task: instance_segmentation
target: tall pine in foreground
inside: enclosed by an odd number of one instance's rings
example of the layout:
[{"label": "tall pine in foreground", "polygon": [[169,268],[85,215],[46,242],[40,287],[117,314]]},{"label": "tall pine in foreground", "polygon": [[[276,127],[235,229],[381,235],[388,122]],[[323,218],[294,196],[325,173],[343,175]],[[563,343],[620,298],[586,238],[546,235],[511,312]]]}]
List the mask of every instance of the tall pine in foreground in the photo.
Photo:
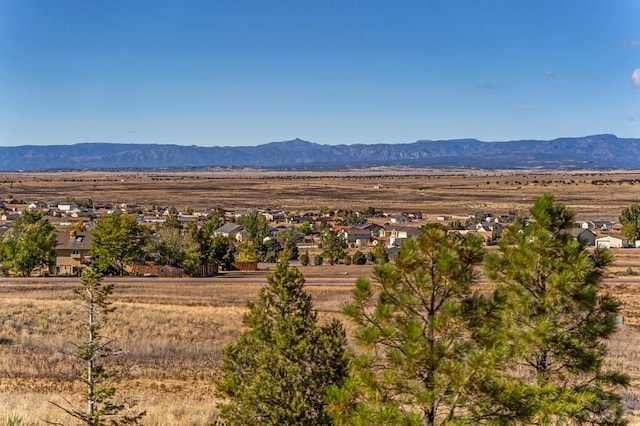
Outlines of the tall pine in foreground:
[{"label": "tall pine in foreground", "polygon": [[227,426],[236,425],[324,425],[333,424],[325,411],[325,394],[328,386],[341,384],[346,374],[347,362],[345,355],[345,333],[341,324],[337,319],[323,326],[318,325],[317,314],[313,311],[311,297],[304,289],[304,277],[298,269],[290,266],[283,255],[272,274],[267,275],[268,286],[260,290],[258,302],[249,304],[249,312],[243,317],[243,324],[246,328],[235,343],[225,348],[222,368],[224,377],[217,385],[218,395],[226,400],[220,407],[220,415]]},{"label": "tall pine in foreground", "polygon": [[604,360],[607,353],[605,341],[614,333],[619,303],[614,297],[602,293],[600,287],[605,267],[611,263],[611,254],[603,250],[587,251],[583,243],[572,238],[567,230],[573,226],[573,214],[564,205],[556,203],[552,195],[547,194],[540,197],[532,208],[530,223],[519,222],[504,232],[498,250],[487,257],[485,265],[488,277],[497,283],[491,306],[481,322],[477,336],[489,347],[499,346],[506,349],[502,366],[491,379],[483,382],[488,398],[484,410],[488,417],[498,423],[519,421],[524,424],[625,425],[618,390],[629,381],[623,373],[605,370]]},{"label": "tall pine in foreground", "polygon": [[81,279],[81,286],[73,291],[81,300],[80,308],[86,319],[83,322],[83,328],[87,339],[80,343],[70,343],[75,350],[69,354],[81,365],[80,372],[75,378],[85,386],[86,391],[85,395],[86,409],[80,409],[69,406],[64,406],[52,401],[51,403],[61,409],[80,423],[87,426],[96,426],[139,425],[146,412],[135,413],[130,411],[124,402],[117,402],[115,398],[116,388],[112,385],[117,372],[107,370],[104,359],[115,354],[111,340],[102,332],[110,313],[115,309],[112,305],[111,297],[113,290],[113,284],[106,284],[102,281],[102,277],[93,267],[89,267],[84,270]]},{"label": "tall pine in foreground", "polygon": [[491,355],[478,349],[469,335],[466,307],[473,306],[474,295],[470,287],[476,276],[474,268],[484,256],[480,238],[448,235],[442,227],[431,226],[425,229],[419,239],[405,241],[395,265],[386,263],[376,265],[374,271],[376,287],[367,279],[358,280],[353,302],[345,307],[345,313],[356,325],[355,340],[358,346],[355,357],[351,363],[351,375],[342,386],[331,387],[329,395],[330,411],[336,422],[343,425],[433,425],[475,423],[472,409],[476,384],[483,380],[487,364],[491,364]]}]

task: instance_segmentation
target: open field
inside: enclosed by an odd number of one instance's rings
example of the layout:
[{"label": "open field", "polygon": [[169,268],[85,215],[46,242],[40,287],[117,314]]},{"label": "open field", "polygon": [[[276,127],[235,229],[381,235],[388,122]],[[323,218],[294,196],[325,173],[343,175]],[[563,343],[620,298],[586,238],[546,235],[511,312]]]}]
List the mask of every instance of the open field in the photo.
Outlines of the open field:
[{"label": "open field", "polygon": [[462,215],[475,211],[493,211],[499,214],[510,210],[526,211],[541,193],[550,192],[576,212],[578,219],[616,219],[622,209],[640,198],[640,172],[587,172],[555,173],[538,170],[528,171],[421,170],[407,169],[397,170],[381,168],[336,173],[237,171],[223,171],[166,173],[154,172],[143,173],[123,172],[14,173],[0,175],[0,197],[11,197],[28,202],[39,200],[63,200],[69,196],[79,200],[88,198],[97,203],[127,203],[142,206],[158,205],[182,208],[188,205],[193,209],[219,207],[227,209],[282,209],[294,212],[312,210],[324,205],[332,209],[359,209],[370,206],[393,213],[408,209],[419,210],[432,218],[439,214]]},{"label": "open field", "polygon": [[[432,221],[439,213],[463,217],[469,212],[481,210],[500,214],[512,210],[525,212],[542,192],[550,192],[577,213],[577,219],[617,219],[621,210],[640,199],[640,173],[622,172],[549,173],[540,171],[440,171],[382,169],[339,173],[230,172],[132,173],[25,173],[0,175],[0,198],[13,198],[30,202],[38,200],[91,199],[97,203],[129,203],[143,207],[153,205],[199,208],[221,207],[226,209],[267,208],[294,211],[318,210],[319,206],[358,210],[368,205],[394,214],[402,210],[420,210]],[[123,371],[116,384],[120,396],[138,402],[138,409],[147,409],[146,425],[211,424],[215,418],[214,382],[218,377],[222,348],[239,334],[246,301],[256,299],[259,288],[266,283],[264,270],[254,273],[224,273],[214,278],[185,280],[116,278],[115,310],[106,333],[114,337],[123,354],[111,360],[113,367]],[[63,397],[76,402],[83,390],[69,378],[73,365],[63,353],[68,341],[79,341],[79,313],[71,290],[78,281],[58,278],[32,279],[0,279],[0,415],[18,414],[29,423],[38,424],[45,421],[70,423],[49,401],[63,402]],[[632,375],[632,387],[623,394],[630,409],[640,410],[640,250],[613,250],[616,260],[605,283],[605,290],[614,293],[623,303],[624,324],[610,343],[610,364]],[[321,318],[340,316],[343,304],[349,300],[356,277],[371,275],[371,266],[301,267]],[[481,279],[477,288],[485,291],[491,287]]]},{"label": "open field", "polygon": [[[260,287],[266,283],[264,271],[244,273],[224,273],[215,278],[195,279],[125,278],[107,279],[117,285],[114,297],[116,309],[105,332],[116,338],[117,347],[125,352],[112,360],[111,368],[121,370],[122,374],[116,382],[119,397],[138,402],[137,408],[147,410],[146,425],[186,424],[199,425],[211,424],[216,416],[213,382],[218,378],[222,348],[238,335],[246,301],[255,300]],[[77,282],[73,279],[16,279],[0,280],[0,415],[18,414],[26,421],[37,424],[44,420],[68,423],[68,419],[47,401],[63,402],[62,397],[76,402],[83,390],[68,377],[73,371],[72,362],[62,354],[67,341],[80,341],[79,328],[80,315],[72,291]],[[640,408],[640,277],[612,274],[606,280],[605,289],[622,299],[625,322],[610,344],[610,364],[631,374],[634,385],[623,394],[630,408]],[[342,305],[350,299],[355,279],[359,276],[371,276],[372,266],[343,266],[301,267],[321,319],[340,317]],[[622,263],[640,267],[640,250],[619,250],[618,257]],[[482,278],[477,287],[482,292],[491,288]]]}]

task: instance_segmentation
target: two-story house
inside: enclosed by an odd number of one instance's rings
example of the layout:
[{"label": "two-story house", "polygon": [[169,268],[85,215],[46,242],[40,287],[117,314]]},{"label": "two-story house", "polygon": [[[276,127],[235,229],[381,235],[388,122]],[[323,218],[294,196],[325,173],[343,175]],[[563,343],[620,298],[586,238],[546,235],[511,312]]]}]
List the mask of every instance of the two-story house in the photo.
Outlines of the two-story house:
[{"label": "two-story house", "polygon": [[57,232],[56,259],[55,273],[61,275],[79,275],[90,259],[91,253],[91,235],[87,232],[83,232],[73,230],[69,231]]}]

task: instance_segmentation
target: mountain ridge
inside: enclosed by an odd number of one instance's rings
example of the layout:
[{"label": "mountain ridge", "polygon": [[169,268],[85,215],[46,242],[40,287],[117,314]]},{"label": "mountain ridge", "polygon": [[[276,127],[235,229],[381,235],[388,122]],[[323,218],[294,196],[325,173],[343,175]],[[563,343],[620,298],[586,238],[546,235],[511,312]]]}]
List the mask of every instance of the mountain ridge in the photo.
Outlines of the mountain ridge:
[{"label": "mountain ridge", "polygon": [[610,168],[635,169],[640,165],[640,138],[619,138],[611,133],[578,137],[565,137],[548,140],[481,141],[476,139],[424,140],[408,143],[345,144],[335,145],[318,144],[298,138],[288,141],[277,141],[254,146],[205,146],[149,143],[134,143],[84,142],[70,145],[26,145],[0,148],[0,171],[37,170],[197,168],[216,167],[296,168],[310,169],[331,167],[338,168],[381,166],[499,168]]}]

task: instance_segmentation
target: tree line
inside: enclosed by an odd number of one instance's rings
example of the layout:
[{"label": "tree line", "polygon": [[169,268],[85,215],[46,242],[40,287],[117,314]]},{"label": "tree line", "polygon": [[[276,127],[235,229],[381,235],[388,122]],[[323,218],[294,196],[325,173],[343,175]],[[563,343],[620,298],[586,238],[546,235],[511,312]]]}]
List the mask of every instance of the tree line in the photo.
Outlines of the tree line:
[{"label": "tree line", "polygon": [[[302,265],[343,262],[362,265],[368,262],[374,263],[386,260],[386,251],[383,244],[367,253],[356,251],[351,257],[346,251],[348,245],[343,236],[333,229],[327,229],[321,232],[319,246],[322,251],[311,260],[308,253],[300,253],[298,246],[306,234],[314,232],[307,221],[299,228],[282,228],[275,235],[264,217],[256,211],[239,217],[237,223],[244,228],[243,240],[239,243],[233,239],[214,232],[226,222],[213,213],[199,226],[193,222],[181,223],[176,208],[170,208],[165,221],[154,229],[139,223],[137,215],[120,213],[111,214],[98,218],[91,232],[92,264],[99,273],[109,275],[124,275],[127,267],[137,262],[149,260],[161,265],[182,267],[189,276],[195,274],[200,265],[216,264],[227,270],[237,260],[243,262],[275,262],[283,251],[287,252],[290,260],[300,260]],[[56,262],[56,230],[41,211],[25,210],[13,226],[0,240],[0,273],[7,275],[12,273],[27,276],[41,269],[50,269]],[[74,228],[70,231],[83,232],[85,228]]]},{"label": "tree line", "polygon": [[[237,246],[232,239],[213,232],[224,224],[224,220],[212,213],[200,227],[191,222],[181,223],[176,209],[170,209],[165,221],[154,230],[138,222],[138,215],[119,213],[106,215],[98,218],[91,232],[92,264],[99,273],[111,275],[124,275],[126,267],[136,262],[150,260],[159,264],[181,267],[189,274],[194,274],[200,265],[214,263],[228,269],[235,260],[274,262],[282,250],[287,249],[291,259],[298,259],[298,244],[302,238],[301,234],[293,229],[282,229],[275,239],[263,215],[254,212],[239,219],[239,224],[244,226],[245,240]],[[42,211],[25,210],[20,217],[0,240],[0,272],[5,275],[13,273],[28,276],[41,269],[48,269],[56,264],[56,230],[49,222]],[[83,232],[84,228],[71,230]]]}]

